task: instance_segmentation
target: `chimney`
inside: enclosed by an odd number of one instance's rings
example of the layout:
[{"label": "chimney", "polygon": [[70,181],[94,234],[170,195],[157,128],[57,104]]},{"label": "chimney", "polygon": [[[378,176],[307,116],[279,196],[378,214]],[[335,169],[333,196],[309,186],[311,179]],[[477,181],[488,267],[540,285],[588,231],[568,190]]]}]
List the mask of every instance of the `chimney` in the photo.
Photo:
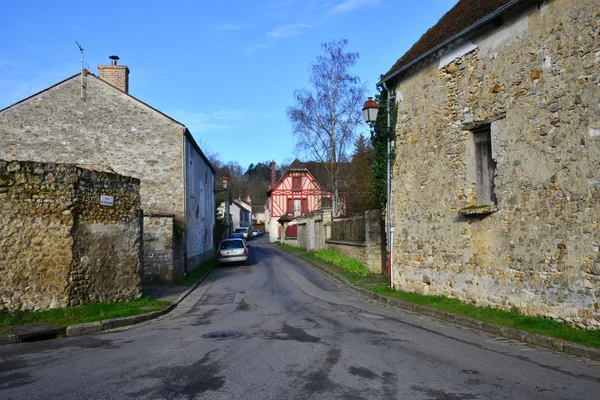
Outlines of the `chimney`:
[{"label": "chimney", "polygon": [[111,65],[98,65],[99,76],[101,79],[114,86],[126,93],[128,93],[129,83],[129,70],[127,66],[123,66],[117,65],[117,61],[120,60],[118,56],[113,55],[109,57],[112,61]]},{"label": "chimney", "polygon": [[271,189],[273,189],[275,185],[276,173],[274,160],[272,160],[271,164],[270,162],[271,170]]}]

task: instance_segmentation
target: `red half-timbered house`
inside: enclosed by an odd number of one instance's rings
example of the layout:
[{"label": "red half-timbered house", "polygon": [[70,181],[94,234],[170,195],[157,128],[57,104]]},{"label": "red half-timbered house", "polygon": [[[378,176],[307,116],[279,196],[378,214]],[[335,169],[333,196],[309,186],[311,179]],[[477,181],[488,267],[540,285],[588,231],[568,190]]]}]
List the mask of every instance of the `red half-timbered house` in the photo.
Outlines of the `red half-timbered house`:
[{"label": "red half-timbered house", "polygon": [[276,227],[276,221],[286,213],[292,219],[310,212],[321,210],[325,206],[331,206],[332,193],[324,189],[328,183],[328,175],[321,163],[311,162],[301,162],[295,159],[294,161],[280,179],[276,182],[268,193],[268,197],[269,215],[272,222],[272,227]]}]

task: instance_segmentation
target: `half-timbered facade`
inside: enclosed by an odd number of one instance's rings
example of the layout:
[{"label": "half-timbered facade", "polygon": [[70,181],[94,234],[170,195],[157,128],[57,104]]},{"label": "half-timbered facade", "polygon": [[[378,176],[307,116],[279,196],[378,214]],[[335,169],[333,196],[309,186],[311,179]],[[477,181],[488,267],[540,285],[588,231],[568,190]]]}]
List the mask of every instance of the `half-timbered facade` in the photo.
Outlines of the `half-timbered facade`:
[{"label": "half-timbered facade", "polygon": [[311,167],[318,163],[305,163],[295,160],[283,176],[276,182],[268,193],[268,201],[270,225],[269,229],[271,241],[277,240],[280,236],[280,228],[277,221],[286,214],[292,219],[303,215],[307,213],[320,210],[325,206],[330,206],[332,193],[324,189],[324,183],[317,181],[315,175],[319,175],[318,171]]}]

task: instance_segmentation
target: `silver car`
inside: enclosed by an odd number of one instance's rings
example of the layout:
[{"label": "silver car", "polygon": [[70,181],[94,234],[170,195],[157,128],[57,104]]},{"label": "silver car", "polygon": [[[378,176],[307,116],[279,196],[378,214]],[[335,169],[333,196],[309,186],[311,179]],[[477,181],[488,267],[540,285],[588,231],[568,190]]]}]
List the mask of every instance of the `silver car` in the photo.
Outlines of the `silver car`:
[{"label": "silver car", "polygon": [[219,245],[217,256],[217,260],[219,264],[236,263],[243,263],[248,266],[249,258],[249,253],[248,249],[244,240],[239,238],[224,239]]}]

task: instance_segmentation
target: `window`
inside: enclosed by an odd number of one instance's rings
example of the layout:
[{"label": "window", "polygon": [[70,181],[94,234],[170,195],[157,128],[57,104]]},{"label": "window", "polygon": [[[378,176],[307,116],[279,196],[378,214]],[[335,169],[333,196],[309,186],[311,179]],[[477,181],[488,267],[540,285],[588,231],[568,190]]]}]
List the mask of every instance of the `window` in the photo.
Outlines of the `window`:
[{"label": "window", "polygon": [[475,152],[476,174],[476,187],[477,205],[485,205],[496,204],[496,198],[494,188],[494,180],[496,168],[496,163],[492,157],[492,146],[490,125],[488,124],[473,131],[473,136]]},{"label": "window", "polygon": [[300,191],[302,190],[301,183],[301,177],[293,177],[293,181],[292,190],[295,191]]},{"label": "window", "polygon": [[294,214],[293,212],[294,217],[300,216],[301,214],[301,199],[294,199]]}]

